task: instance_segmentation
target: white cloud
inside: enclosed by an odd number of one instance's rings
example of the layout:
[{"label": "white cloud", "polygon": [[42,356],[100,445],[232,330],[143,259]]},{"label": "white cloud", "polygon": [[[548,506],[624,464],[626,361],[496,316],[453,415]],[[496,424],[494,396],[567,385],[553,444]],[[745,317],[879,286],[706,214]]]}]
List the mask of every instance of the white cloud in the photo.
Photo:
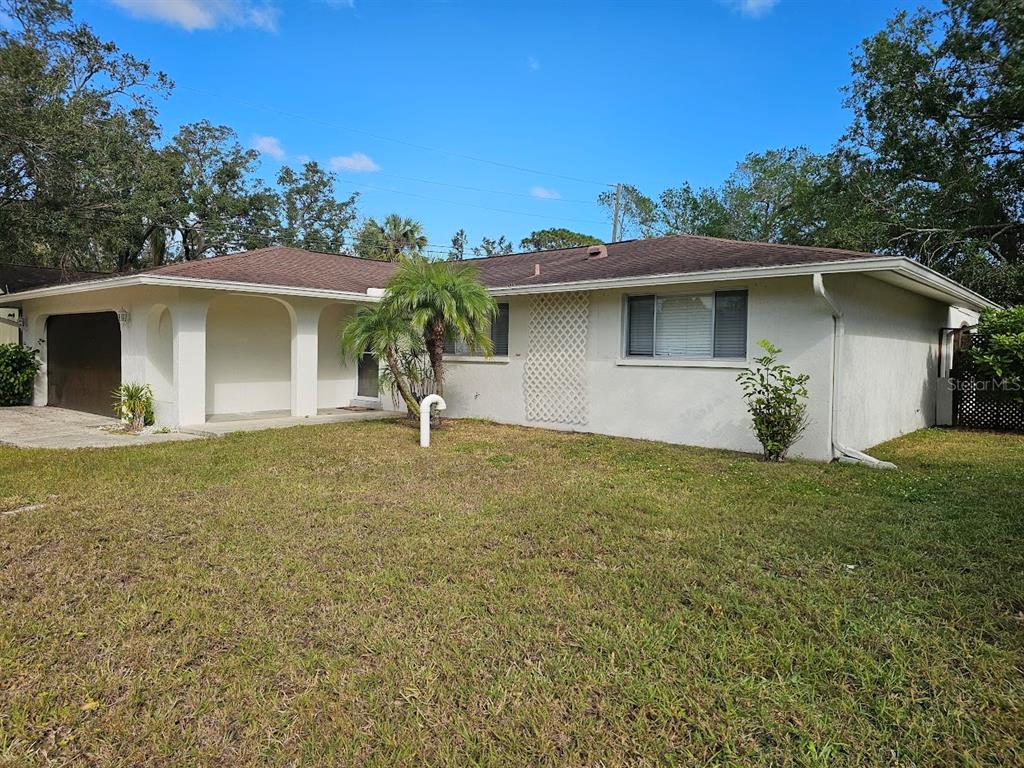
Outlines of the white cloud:
[{"label": "white cloud", "polygon": [[539,60],[533,56],[529,56],[527,59],[527,66],[531,72],[536,72],[541,70],[541,64]]},{"label": "white cloud", "polygon": [[759,18],[767,14],[778,4],[779,0],[724,0],[727,5],[740,14],[752,18]]},{"label": "white cloud", "polygon": [[178,26],[188,31],[213,29],[220,27],[250,27],[276,32],[279,13],[277,7],[268,2],[257,3],[252,0],[110,0],[113,4],[137,18],[155,20]]},{"label": "white cloud", "polygon": [[279,141],[276,137],[270,136],[255,135],[252,140],[251,146],[262,154],[267,155],[278,160],[283,160],[286,154]]},{"label": "white cloud", "polygon": [[530,195],[536,198],[543,199],[561,199],[560,193],[553,189],[540,186],[533,186],[530,190]]},{"label": "white cloud", "polygon": [[354,172],[374,172],[380,170],[379,166],[366,154],[359,152],[355,152],[347,156],[337,156],[330,158],[329,165],[332,170],[342,170]]}]

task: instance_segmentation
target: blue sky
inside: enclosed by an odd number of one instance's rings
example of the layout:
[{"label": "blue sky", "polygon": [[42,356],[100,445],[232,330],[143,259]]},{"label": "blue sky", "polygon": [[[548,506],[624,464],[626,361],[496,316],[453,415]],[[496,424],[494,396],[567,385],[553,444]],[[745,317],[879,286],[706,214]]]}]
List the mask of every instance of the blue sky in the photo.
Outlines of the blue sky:
[{"label": "blue sky", "polygon": [[454,230],[464,226],[474,244],[484,235],[520,238],[538,227],[564,226],[609,239],[611,223],[593,200],[606,184],[628,181],[651,193],[687,180],[696,185],[719,184],[746,153],[785,145],[827,150],[850,122],[839,90],[849,79],[850,52],[897,10],[920,4],[898,0],[831,1],[763,0],[695,0],[675,3],[523,2],[376,3],[365,0],[78,0],[75,14],[109,39],[168,73],[178,87],[158,105],[165,132],[203,118],[235,128],[244,144],[263,150],[261,173],[272,179],[281,164],[312,158],[338,171],[338,194],[360,191],[360,214],[378,216],[394,211],[422,220],[431,243],[446,247]]}]

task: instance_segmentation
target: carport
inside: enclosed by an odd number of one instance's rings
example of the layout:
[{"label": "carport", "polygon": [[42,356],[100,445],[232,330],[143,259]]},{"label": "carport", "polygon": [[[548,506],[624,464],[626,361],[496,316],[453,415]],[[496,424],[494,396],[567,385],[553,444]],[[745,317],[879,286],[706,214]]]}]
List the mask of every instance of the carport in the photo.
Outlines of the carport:
[{"label": "carport", "polygon": [[107,416],[112,416],[113,391],[121,384],[121,331],[116,312],[95,312],[75,314],[52,315],[46,321],[47,405]]}]

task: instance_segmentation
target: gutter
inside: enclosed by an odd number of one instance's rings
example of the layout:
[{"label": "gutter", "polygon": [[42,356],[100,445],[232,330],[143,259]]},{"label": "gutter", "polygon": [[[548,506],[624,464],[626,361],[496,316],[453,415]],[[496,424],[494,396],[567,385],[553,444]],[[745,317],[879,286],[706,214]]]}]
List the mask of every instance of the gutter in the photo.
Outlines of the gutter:
[{"label": "gutter", "polygon": [[880,460],[865,453],[844,445],[836,437],[838,418],[839,388],[841,380],[840,373],[841,352],[845,329],[843,315],[841,310],[825,288],[822,274],[817,272],[812,275],[814,292],[829,308],[833,317],[832,372],[831,391],[830,436],[833,459],[849,463],[860,463],[876,469],[897,469],[895,464]]},{"label": "gutter", "polygon": [[144,275],[124,275],[115,277],[61,284],[7,294],[6,298],[13,302],[32,299],[144,285],[181,288],[197,288],[232,292],[282,295],[332,299],[358,302],[377,303],[380,297],[375,294],[376,289],[370,288],[364,293],[324,289],[314,289],[289,286],[174,276]]}]

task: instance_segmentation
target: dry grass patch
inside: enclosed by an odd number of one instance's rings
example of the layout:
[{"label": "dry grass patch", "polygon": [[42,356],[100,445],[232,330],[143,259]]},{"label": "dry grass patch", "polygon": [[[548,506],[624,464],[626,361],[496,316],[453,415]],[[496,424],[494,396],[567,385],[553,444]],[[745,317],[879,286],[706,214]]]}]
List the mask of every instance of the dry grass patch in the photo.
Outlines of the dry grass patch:
[{"label": "dry grass patch", "polygon": [[1021,437],[926,430],[880,447],[877,454],[902,466],[897,473],[795,462],[776,467],[733,453],[466,422],[449,422],[429,452],[415,448],[416,434],[402,423],[370,422],[231,435],[217,440],[66,453],[0,448],[0,511],[45,502],[45,507],[0,518],[0,761],[13,765],[487,764],[654,765],[666,764],[885,765],[1020,763],[1024,656],[1023,441]]}]

